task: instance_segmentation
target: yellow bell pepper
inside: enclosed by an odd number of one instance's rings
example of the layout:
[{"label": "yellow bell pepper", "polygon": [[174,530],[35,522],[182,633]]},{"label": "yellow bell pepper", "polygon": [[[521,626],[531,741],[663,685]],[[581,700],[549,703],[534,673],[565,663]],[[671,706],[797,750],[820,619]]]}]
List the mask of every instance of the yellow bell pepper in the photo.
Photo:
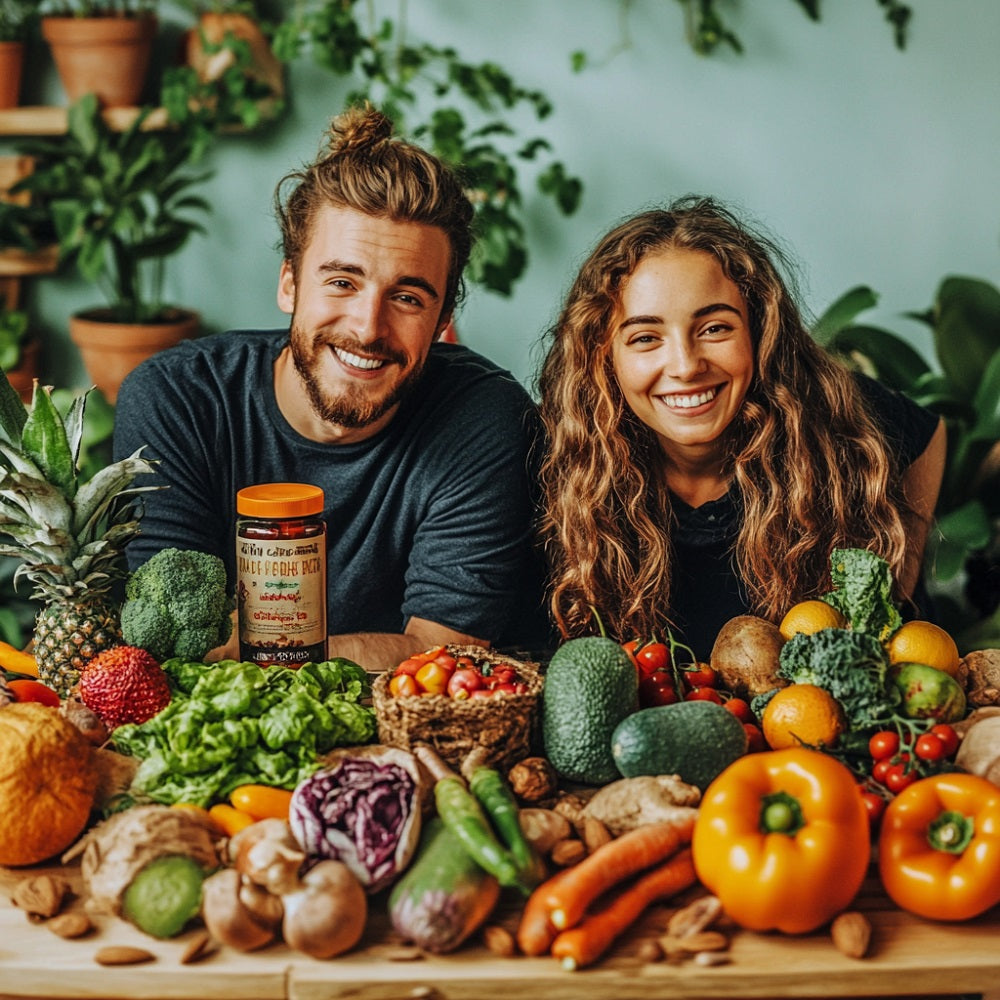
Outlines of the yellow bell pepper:
[{"label": "yellow bell pepper", "polygon": [[17,673],[26,674],[37,678],[39,676],[37,662],[31,654],[23,652],[7,642],[0,641],[0,668]]},{"label": "yellow bell pepper", "polygon": [[700,881],[719,898],[727,914],[741,926],[757,931],[779,930],[788,933],[806,933],[821,926],[850,904],[864,880],[870,861],[870,833],[865,807],[851,771],[832,757],[803,747],[744,755],[725,769],[706,790],[695,824],[692,845],[694,863]]}]

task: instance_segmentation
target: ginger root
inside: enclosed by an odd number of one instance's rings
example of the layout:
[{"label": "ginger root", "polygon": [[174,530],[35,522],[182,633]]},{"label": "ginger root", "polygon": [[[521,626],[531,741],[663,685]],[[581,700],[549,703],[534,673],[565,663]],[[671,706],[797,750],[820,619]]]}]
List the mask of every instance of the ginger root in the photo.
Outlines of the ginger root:
[{"label": "ginger root", "polygon": [[584,818],[598,819],[615,838],[625,832],[640,826],[663,821],[686,821],[700,801],[700,789],[681,781],[677,775],[646,775],[629,778],[624,778],[603,787],[590,798],[583,809]]}]

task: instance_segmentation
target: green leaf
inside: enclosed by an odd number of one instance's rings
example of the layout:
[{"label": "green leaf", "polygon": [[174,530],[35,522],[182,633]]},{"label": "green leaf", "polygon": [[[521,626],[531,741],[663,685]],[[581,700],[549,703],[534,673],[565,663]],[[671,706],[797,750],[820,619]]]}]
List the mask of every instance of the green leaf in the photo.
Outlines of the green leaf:
[{"label": "green leaf", "polygon": [[878,301],[878,295],[868,286],[856,286],[845,293],[828,307],[815,323],[812,332],[813,339],[818,343],[825,346],[837,332],[848,326],[860,313],[875,307]]},{"label": "green leaf", "polygon": [[91,156],[97,149],[99,144],[99,129],[98,102],[95,94],[87,94],[69,107],[67,115],[67,131],[80,145],[84,152]]},{"label": "green leaf", "polygon": [[76,472],[73,454],[62,418],[52,401],[49,390],[36,384],[31,409],[22,429],[22,444],[26,453],[38,466],[47,481],[59,490],[64,496],[72,498],[76,490]]},{"label": "green leaf", "polygon": [[929,365],[913,347],[896,335],[877,327],[858,325],[843,328],[832,335],[827,345],[830,350],[857,360],[858,356],[866,360],[877,377],[891,387],[906,392],[912,390],[919,380],[931,371]]},{"label": "green leaf", "polygon": [[19,395],[12,387],[5,373],[0,373],[4,376],[0,382],[0,434],[7,443],[16,446],[20,445],[22,432],[27,416],[27,410]]},{"label": "green leaf", "polygon": [[1000,290],[986,281],[963,277],[949,277],[940,284],[935,305],[936,322],[934,332],[936,350],[942,369],[953,384],[963,393],[971,397],[975,392],[982,373],[1000,347]]},{"label": "green leaf", "polygon": [[970,500],[961,506],[939,517],[929,538],[928,553],[928,562],[936,579],[943,582],[953,579],[963,569],[969,553],[988,545],[992,537],[992,524],[981,502],[977,500]]}]

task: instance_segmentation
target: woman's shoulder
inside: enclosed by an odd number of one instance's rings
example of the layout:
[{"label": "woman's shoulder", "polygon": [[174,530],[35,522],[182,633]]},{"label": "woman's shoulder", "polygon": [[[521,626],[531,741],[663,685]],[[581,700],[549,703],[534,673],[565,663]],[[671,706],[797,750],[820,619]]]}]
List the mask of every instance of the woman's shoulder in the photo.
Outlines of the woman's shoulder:
[{"label": "woman's shoulder", "polygon": [[909,465],[926,449],[938,425],[939,419],[938,415],[918,404],[904,394],[862,373],[854,372],[854,378],[865,404],[892,449],[904,466]]}]

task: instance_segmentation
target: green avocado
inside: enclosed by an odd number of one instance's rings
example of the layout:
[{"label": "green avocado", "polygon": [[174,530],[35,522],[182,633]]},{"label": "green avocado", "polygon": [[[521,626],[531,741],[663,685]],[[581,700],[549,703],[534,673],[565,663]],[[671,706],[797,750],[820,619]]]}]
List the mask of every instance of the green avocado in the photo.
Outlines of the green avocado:
[{"label": "green avocado", "polygon": [[614,731],[612,738],[612,752],[617,767],[623,776],[674,774],[703,791],[728,765],[747,752],[748,738],[742,723],[730,712],[720,705],[707,701],[687,701],[642,709],[623,720]]},{"label": "green avocado", "polygon": [[546,756],[560,776],[568,780],[588,784],[606,784],[620,777],[611,752],[611,736],[616,726],[628,715],[637,709],[637,670],[625,651],[613,640],[602,637],[584,637],[568,641],[555,652],[546,671],[542,696],[542,735]]},{"label": "green avocado", "polygon": [[966,708],[966,698],[961,686],[955,679],[945,672],[921,663],[904,663],[895,668],[892,679],[902,698],[901,711],[907,718],[932,719],[944,723],[954,722],[964,717]]}]

